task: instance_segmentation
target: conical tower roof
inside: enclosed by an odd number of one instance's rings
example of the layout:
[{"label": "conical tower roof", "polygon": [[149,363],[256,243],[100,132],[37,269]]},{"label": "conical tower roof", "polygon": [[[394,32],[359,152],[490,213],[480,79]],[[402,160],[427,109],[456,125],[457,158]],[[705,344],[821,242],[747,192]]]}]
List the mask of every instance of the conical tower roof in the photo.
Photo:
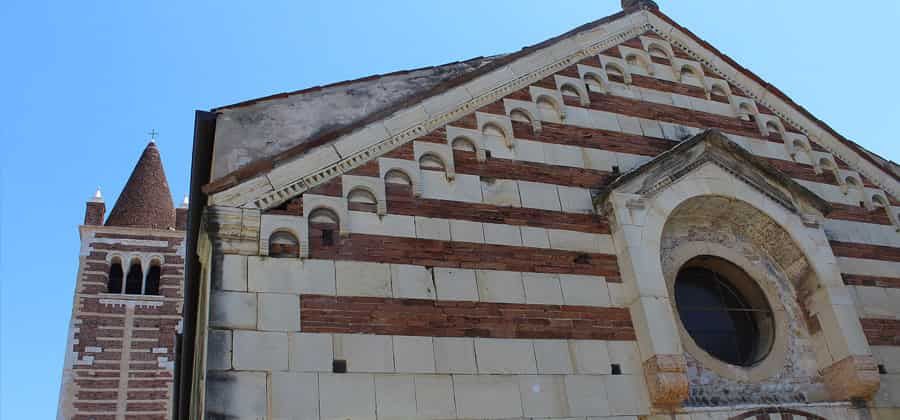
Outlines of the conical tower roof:
[{"label": "conical tower roof", "polygon": [[124,188],[117,200],[105,224],[107,226],[138,227],[160,229],[171,229],[175,227],[175,212],[171,194],[163,168],[160,154],[156,146],[155,142],[151,141],[144,150]]}]

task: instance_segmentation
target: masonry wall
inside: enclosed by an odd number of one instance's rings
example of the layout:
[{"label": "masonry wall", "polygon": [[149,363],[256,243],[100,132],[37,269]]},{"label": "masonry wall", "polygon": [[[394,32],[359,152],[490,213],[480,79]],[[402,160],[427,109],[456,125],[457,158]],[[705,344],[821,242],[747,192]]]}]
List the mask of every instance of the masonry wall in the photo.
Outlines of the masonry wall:
[{"label": "masonry wall", "polygon": [[[183,275],[183,232],[92,226],[81,226],[82,246],[60,400],[59,418],[69,420],[170,419],[175,353],[175,336],[181,322]],[[111,262],[116,256],[125,262],[124,271],[128,271],[127,261],[141,259],[145,271],[153,258],[161,262],[159,295],[108,293],[108,284]]]},{"label": "masonry wall", "polygon": [[[629,313],[608,219],[593,210],[592,189],[634,168],[702,129],[715,127],[834,206],[823,225],[874,354],[882,368],[880,391],[870,405],[874,418],[891,418],[900,402],[900,236],[897,232],[900,203],[734,86],[653,34],[645,34],[572,66],[394,150],[259,215],[253,245],[235,246],[222,238],[222,232],[211,232],[214,248],[206,408],[209,417],[332,418],[635,418],[652,414],[634,331],[642,326]],[[848,404],[803,396],[789,414],[801,418],[852,418],[860,414]],[[685,415],[695,419],[768,416],[767,411],[727,405]],[[269,238],[278,231],[293,234],[298,243],[277,249],[296,251],[298,257],[274,258]],[[665,59],[646,55],[653,44],[670,53]],[[680,65],[694,66],[694,76],[679,73]],[[318,209],[326,209],[331,216],[315,216]],[[633,53],[644,62],[626,59]]]}]

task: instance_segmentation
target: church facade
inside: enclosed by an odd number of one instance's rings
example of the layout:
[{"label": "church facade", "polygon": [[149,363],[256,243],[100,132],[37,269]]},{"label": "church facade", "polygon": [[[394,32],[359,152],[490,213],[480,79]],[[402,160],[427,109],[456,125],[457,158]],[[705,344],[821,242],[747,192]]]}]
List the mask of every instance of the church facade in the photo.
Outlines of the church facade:
[{"label": "church facade", "polygon": [[187,212],[186,203],[180,208],[174,208],[158,147],[152,141],[146,147],[108,217],[100,190],[87,202],[84,223],[79,228],[81,243],[77,278],[65,355],[57,418],[68,420],[171,419],[177,330],[181,323],[184,244],[184,233]]},{"label": "church facade", "polygon": [[174,408],[177,418],[366,419],[893,419],[900,413],[900,169],[845,138],[776,89],[665,15],[652,1],[623,1],[623,11],[518,52],[389,74],[257,99],[197,114],[190,219],[185,241],[184,339],[178,356]]}]

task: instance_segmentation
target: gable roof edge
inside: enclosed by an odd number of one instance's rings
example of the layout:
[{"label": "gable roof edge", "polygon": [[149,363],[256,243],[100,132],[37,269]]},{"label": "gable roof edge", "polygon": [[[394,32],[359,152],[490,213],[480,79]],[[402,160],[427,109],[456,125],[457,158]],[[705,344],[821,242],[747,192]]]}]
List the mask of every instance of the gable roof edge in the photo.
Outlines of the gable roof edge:
[{"label": "gable roof edge", "polygon": [[694,59],[704,64],[717,74],[742,90],[749,96],[763,104],[779,117],[796,127],[805,135],[825,148],[893,196],[900,199],[900,177],[874,160],[862,147],[842,136],[824,122],[795,102],[782,92],[711,45],[658,10],[647,11],[651,30],[674,46],[680,48]]},{"label": "gable roof edge", "polygon": [[[279,156],[249,164],[252,173],[245,173],[240,169],[203,188],[211,197],[211,204],[265,209],[273,207],[313,187],[343,174],[418,137],[458,119],[509,94],[526,87],[566,67],[649,30],[648,16],[642,8],[612,15],[509,55],[511,59],[475,75],[463,75],[460,83],[414,102],[394,109],[386,117],[365,123],[337,135],[326,135],[328,142],[285,157]],[[306,174],[297,177],[290,173]]]}]

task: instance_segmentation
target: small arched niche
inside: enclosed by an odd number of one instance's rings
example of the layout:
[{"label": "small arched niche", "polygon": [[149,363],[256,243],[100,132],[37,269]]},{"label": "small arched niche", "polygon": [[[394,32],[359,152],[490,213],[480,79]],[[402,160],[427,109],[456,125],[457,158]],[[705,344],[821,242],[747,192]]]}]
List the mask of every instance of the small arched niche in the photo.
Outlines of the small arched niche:
[{"label": "small arched niche", "polygon": [[323,207],[311,211],[308,218],[310,238],[310,243],[317,243],[323,247],[330,247],[337,243],[340,230],[340,221],[336,213],[330,209]]},{"label": "small arched niche", "polygon": [[649,56],[650,54],[651,59],[662,64],[669,64],[669,54],[661,47],[657,45],[651,45],[648,50]]},{"label": "small arched niche", "polygon": [[436,155],[432,153],[426,153],[421,156],[419,160],[419,164],[421,169],[426,170],[436,170],[445,171],[445,165],[442,159]]},{"label": "small arched niche", "polygon": [[116,256],[111,259],[107,285],[107,292],[118,294],[122,293],[124,273],[122,265],[122,258]]},{"label": "small arched niche", "polygon": [[603,92],[603,85],[602,77],[597,74],[592,72],[584,73],[583,79],[587,88],[590,93],[590,91],[597,92]]},{"label": "small arched niche", "polygon": [[349,192],[347,197],[349,210],[376,213],[378,205],[378,201],[375,195],[366,189],[362,188],[354,188]]},{"label": "small arched niche", "polygon": [[299,258],[300,254],[300,245],[297,237],[290,232],[283,230],[273,232],[270,236],[268,242],[269,246],[268,255],[273,258]]}]

